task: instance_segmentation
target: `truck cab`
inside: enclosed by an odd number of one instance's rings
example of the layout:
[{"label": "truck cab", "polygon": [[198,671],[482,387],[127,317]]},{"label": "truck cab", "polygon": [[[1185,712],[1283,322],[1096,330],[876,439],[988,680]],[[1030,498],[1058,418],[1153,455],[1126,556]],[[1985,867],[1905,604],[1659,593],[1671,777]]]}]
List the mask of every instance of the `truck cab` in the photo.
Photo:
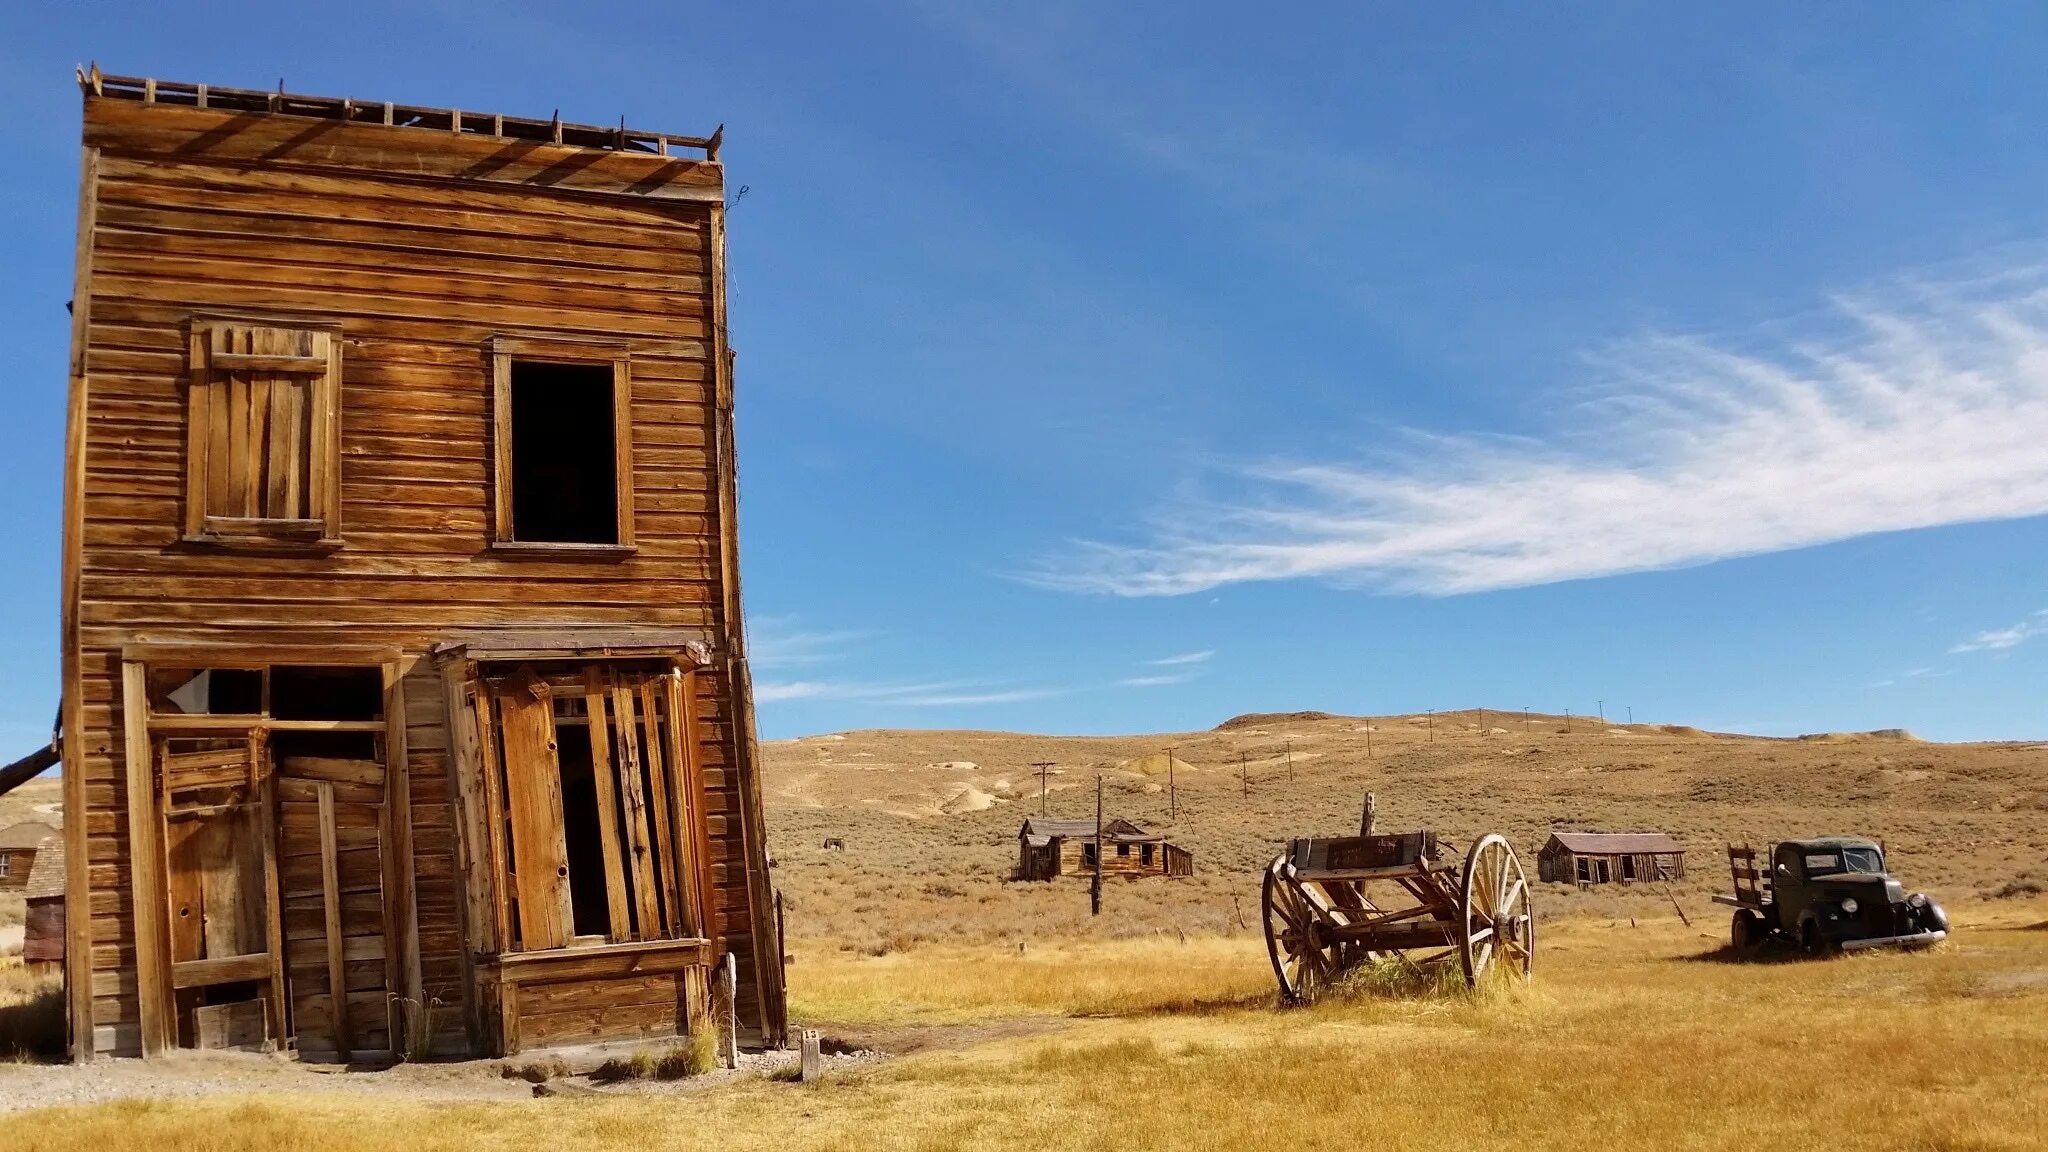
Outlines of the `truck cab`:
[{"label": "truck cab", "polygon": [[1945,940],[1949,927],[1944,910],[1922,892],[1907,893],[1903,884],[1888,872],[1882,843],[1861,837],[1829,836],[1779,842],[1763,864],[1751,848],[1729,848],[1735,894],[1717,899],[1736,908],[1731,923],[1731,942],[1738,951],[1749,951],[1775,938],[1792,941],[1808,954],[1882,947],[1921,947]]}]

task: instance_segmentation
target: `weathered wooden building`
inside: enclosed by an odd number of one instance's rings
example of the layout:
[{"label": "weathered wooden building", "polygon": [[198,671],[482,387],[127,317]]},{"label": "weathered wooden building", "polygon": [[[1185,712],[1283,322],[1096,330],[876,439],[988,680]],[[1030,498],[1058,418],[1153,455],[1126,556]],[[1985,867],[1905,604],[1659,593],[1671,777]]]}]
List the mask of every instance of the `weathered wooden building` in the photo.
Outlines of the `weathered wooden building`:
[{"label": "weathered wooden building", "polygon": [[25,888],[26,912],[21,960],[33,967],[60,965],[64,958],[64,906],[66,869],[61,837],[52,836],[43,842]]},{"label": "weathered wooden building", "polygon": [[[1094,819],[1067,820],[1032,817],[1025,819],[1018,835],[1019,853],[1016,877],[1023,880],[1051,880],[1063,875],[1091,875],[1095,869],[1098,846],[1097,825]],[[1192,854],[1185,849],[1128,820],[1114,818],[1103,821],[1099,839],[1103,873],[1109,877],[1184,876],[1192,874]]]},{"label": "weathered wooden building", "polygon": [[19,889],[26,885],[40,846],[48,838],[57,834],[57,829],[42,822],[25,822],[0,829],[0,890]]},{"label": "weathered wooden building", "polygon": [[1581,885],[1673,880],[1684,877],[1684,847],[1665,833],[1609,833],[1553,832],[1538,854],[1540,880],[1581,884]]},{"label": "weathered wooden building", "polygon": [[732,956],[743,1041],[779,1041],[786,1025],[740,607],[720,136],[684,137],[451,110],[86,75],[63,546],[63,737],[71,1052],[78,1058],[263,1038],[310,1059],[367,1059],[399,1051],[484,1054],[696,1028],[706,986]]}]

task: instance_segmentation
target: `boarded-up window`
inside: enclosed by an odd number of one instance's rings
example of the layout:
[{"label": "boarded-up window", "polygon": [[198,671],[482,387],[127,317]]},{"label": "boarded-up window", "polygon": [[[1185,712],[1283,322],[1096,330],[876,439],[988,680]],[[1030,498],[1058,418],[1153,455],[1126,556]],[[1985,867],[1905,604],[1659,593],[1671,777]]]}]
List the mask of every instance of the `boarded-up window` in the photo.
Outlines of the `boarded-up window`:
[{"label": "boarded-up window", "polygon": [[504,942],[511,950],[534,951],[587,943],[688,939],[704,935],[708,902],[708,835],[693,715],[695,688],[692,674],[627,666],[593,665],[540,671],[529,666],[488,674],[475,698],[489,833],[487,844],[496,861]]},{"label": "boarded-up window", "polygon": [[339,537],[339,393],[342,342],[330,331],[218,320],[194,320],[189,343],[186,536],[199,541],[228,541],[251,538],[333,544]]}]

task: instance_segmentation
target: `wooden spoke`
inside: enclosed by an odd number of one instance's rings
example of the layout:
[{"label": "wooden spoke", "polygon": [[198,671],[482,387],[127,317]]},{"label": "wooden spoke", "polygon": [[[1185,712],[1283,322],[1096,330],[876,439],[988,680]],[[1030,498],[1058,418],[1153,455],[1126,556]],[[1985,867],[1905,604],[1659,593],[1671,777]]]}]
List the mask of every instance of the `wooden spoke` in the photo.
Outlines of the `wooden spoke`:
[{"label": "wooden spoke", "polygon": [[1340,972],[1338,949],[1319,932],[1325,921],[1324,905],[1308,885],[1286,874],[1284,858],[1276,858],[1266,871],[1262,891],[1263,924],[1269,955],[1284,1003],[1308,1003]]}]

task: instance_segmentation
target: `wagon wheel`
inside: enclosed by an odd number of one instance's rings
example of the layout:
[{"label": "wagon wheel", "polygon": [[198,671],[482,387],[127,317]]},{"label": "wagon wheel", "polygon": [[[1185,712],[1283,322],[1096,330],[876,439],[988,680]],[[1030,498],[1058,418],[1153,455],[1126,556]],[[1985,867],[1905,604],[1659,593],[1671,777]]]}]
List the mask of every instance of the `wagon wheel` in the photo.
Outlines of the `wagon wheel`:
[{"label": "wagon wheel", "polygon": [[1464,867],[1460,910],[1463,932],[1460,954],[1465,977],[1476,986],[1498,957],[1525,982],[1530,977],[1535,943],[1535,928],[1526,876],[1513,849],[1500,835],[1490,833],[1479,840],[1468,853]]},{"label": "wagon wheel", "polygon": [[1262,891],[1263,924],[1268,951],[1284,1003],[1297,1004],[1312,1001],[1337,972],[1334,946],[1319,932],[1321,917],[1300,892],[1297,881],[1284,875],[1285,857],[1276,858],[1266,871]]}]

